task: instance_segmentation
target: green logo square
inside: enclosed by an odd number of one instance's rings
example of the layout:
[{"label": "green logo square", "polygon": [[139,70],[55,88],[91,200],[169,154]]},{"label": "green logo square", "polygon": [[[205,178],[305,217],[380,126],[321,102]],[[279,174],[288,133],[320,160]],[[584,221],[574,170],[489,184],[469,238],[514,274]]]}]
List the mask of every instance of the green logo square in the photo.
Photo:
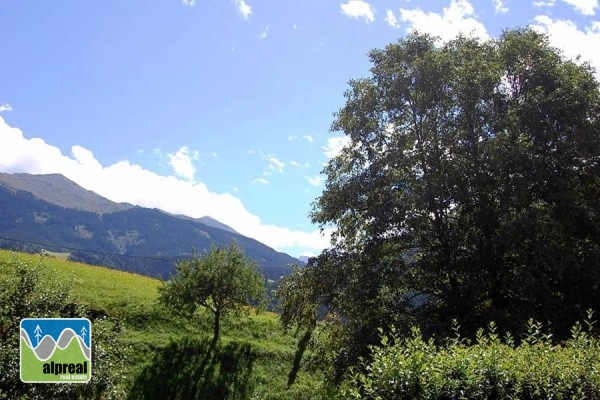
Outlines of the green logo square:
[{"label": "green logo square", "polygon": [[23,382],[30,383],[87,383],[91,378],[91,322],[84,318],[26,318],[20,322],[20,377]]}]

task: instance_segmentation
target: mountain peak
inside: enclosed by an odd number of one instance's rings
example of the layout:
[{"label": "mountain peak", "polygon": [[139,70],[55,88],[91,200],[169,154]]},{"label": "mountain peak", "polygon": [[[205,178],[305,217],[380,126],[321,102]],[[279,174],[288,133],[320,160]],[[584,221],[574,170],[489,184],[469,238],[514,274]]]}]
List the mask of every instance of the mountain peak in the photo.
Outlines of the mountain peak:
[{"label": "mountain peak", "polygon": [[297,260],[287,254],[279,252],[256,240],[242,235],[226,225],[209,216],[196,219],[182,215],[176,215],[157,209],[115,203],[83,188],[61,175],[0,174],[0,216],[0,230],[6,238],[0,242],[4,247],[19,248],[24,243],[29,251],[51,250],[56,253],[66,253],[70,259],[95,264],[104,265],[152,276],[167,278],[173,273],[175,261],[192,256],[195,251],[201,254],[214,246],[225,246],[233,241],[243,249],[247,257],[256,262],[268,279],[275,280],[291,272],[291,264],[297,264]]},{"label": "mountain peak", "polygon": [[134,207],[130,204],[124,203],[115,203],[91,191],[85,189],[78,185],[61,174],[38,174],[16,173],[12,174],[0,172],[0,185],[13,189],[32,193],[36,197],[49,203],[66,208],[93,212],[101,214],[124,210]]}]

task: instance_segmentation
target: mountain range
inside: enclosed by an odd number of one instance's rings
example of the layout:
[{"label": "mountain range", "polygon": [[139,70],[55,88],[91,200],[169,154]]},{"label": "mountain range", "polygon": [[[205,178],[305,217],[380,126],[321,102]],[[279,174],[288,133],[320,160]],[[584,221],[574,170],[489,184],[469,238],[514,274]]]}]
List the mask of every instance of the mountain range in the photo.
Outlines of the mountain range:
[{"label": "mountain range", "polygon": [[208,216],[197,219],[182,215],[174,215],[158,209],[145,208],[125,203],[115,203],[91,191],[85,189],[60,174],[35,175],[20,173],[14,174],[0,173],[0,247],[36,252],[43,250],[68,254],[69,259],[98,265],[102,265],[155,277],[167,278],[173,273],[175,261],[206,252],[212,246],[224,246],[233,241],[243,249],[247,257],[256,262],[269,280],[276,280],[292,271],[292,264],[301,265],[305,263],[289,255],[275,250],[254,239],[243,236],[230,227]]}]

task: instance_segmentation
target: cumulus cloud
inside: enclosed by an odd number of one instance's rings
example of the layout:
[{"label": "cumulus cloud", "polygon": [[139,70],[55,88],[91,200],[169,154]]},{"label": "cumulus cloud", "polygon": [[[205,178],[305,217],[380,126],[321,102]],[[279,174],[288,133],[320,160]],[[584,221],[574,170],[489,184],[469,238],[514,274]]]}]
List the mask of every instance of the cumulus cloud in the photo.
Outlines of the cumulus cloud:
[{"label": "cumulus cloud", "polygon": [[557,0],[541,0],[537,1],[534,1],[534,6],[539,7],[552,7],[555,5],[556,1]]},{"label": "cumulus cloud", "polygon": [[0,112],[9,112],[13,110],[10,104],[6,104],[6,103],[4,104],[0,104]]},{"label": "cumulus cloud", "polygon": [[340,154],[343,147],[350,143],[350,138],[347,136],[335,136],[328,139],[326,145],[322,147],[326,156],[329,158],[333,158]]},{"label": "cumulus cloud", "polygon": [[195,183],[172,176],[163,176],[125,160],[119,161],[111,165],[104,166],[96,159],[91,151],[81,146],[73,146],[70,155],[62,154],[60,149],[47,143],[42,138],[26,138],[21,130],[11,126],[0,116],[0,171],[12,173],[22,172],[36,174],[60,173],[85,188],[116,202],[126,202],[144,207],[158,208],[171,213],[182,214],[197,218],[208,215],[230,226],[242,234],[260,241],[280,251],[296,252],[301,249],[318,253],[329,246],[330,230],[326,230],[322,236],[318,230],[310,231],[299,231],[280,226],[263,224],[259,217],[249,212],[239,199],[228,193],[212,193],[204,183]]},{"label": "cumulus cloud", "polygon": [[554,19],[544,15],[545,16],[536,16],[532,25],[533,28],[548,35],[550,43],[563,51],[564,55],[573,59],[580,55],[583,61],[589,61],[596,71],[596,77],[600,80],[600,53],[596,50],[600,48],[600,22],[594,22],[588,27],[581,31],[573,21]]},{"label": "cumulus cloud", "polygon": [[270,29],[269,25],[266,25],[264,29],[261,32],[259,36],[259,40],[263,40],[267,38]]},{"label": "cumulus cloud", "polygon": [[256,183],[260,184],[267,185],[270,183],[267,179],[263,178],[257,178],[253,180],[252,183]]},{"label": "cumulus cloud", "polygon": [[195,7],[196,3],[196,0],[182,0],[182,4],[184,4],[184,5],[192,8]]},{"label": "cumulus cloud", "polygon": [[285,165],[284,163],[275,157],[272,156],[268,158],[269,166],[269,170],[276,171],[281,173],[284,171]]},{"label": "cumulus cloud", "polygon": [[399,24],[392,10],[386,10],[386,16],[385,20],[388,24],[390,26],[393,28],[398,28],[399,26]]},{"label": "cumulus cloud", "polygon": [[504,1],[505,0],[493,0],[494,8],[496,13],[507,13],[509,10]]},{"label": "cumulus cloud", "polygon": [[232,0],[235,6],[238,11],[243,17],[245,19],[249,19],[249,18],[252,14],[252,7],[247,3],[243,0]]},{"label": "cumulus cloud", "polygon": [[199,158],[199,153],[196,151],[191,152],[187,146],[183,146],[174,154],[168,154],[169,163],[172,167],[174,171],[177,176],[182,177],[190,181],[194,179],[197,170],[192,163]]},{"label": "cumulus cloud", "polygon": [[310,143],[313,143],[314,142],[314,138],[310,135],[304,135],[303,138],[304,139]]},{"label": "cumulus cloud", "polygon": [[362,18],[368,23],[372,23],[375,19],[374,14],[374,10],[371,5],[367,2],[362,0],[350,0],[346,3],[340,4],[341,12],[345,15],[357,19]]},{"label": "cumulus cloud", "polygon": [[314,186],[320,186],[323,182],[323,177],[319,174],[316,175],[312,177],[306,177],[306,178],[311,185]]},{"label": "cumulus cloud", "polygon": [[401,20],[409,23],[407,31],[417,30],[424,33],[428,33],[438,37],[447,42],[460,34],[469,35],[482,39],[489,39],[489,35],[484,25],[475,18],[475,13],[474,8],[468,0],[451,0],[450,5],[444,8],[441,14],[425,12],[419,8],[413,9],[400,9]]},{"label": "cumulus cloud", "polygon": [[595,15],[595,9],[599,7],[599,3],[598,0],[562,0],[584,16],[591,16]]}]

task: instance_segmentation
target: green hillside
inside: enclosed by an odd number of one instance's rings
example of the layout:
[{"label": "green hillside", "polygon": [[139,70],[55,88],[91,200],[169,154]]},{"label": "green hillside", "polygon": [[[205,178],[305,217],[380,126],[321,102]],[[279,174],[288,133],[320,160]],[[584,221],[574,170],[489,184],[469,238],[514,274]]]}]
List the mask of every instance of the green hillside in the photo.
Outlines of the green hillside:
[{"label": "green hillside", "polygon": [[[121,321],[118,331],[127,361],[122,386],[131,398],[220,398],[226,394],[226,398],[301,399],[321,397],[320,377],[301,368],[294,384],[288,389],[288,376],[294,365],[297,339],[283,331],[275,314],[250,312],[247,316],[225,318],[222,327],[222,337],[215,349],[210,346],[212,323],[211,316],[200,313],[189,319],[176,316],[157,303],[157,290],[162,282],[144,276],[42,256],[18,253],[17,261],[32,264],[42,263],[42,277],[66,283],[70,289],[70,302],[87,308],[92,320],[92,330],[96,321],[107,317]],[[2,250],[0,254],[0,265],[7,266],[11,261],[11,252]],[[3,268],[0,282],[11,279]]]}]

